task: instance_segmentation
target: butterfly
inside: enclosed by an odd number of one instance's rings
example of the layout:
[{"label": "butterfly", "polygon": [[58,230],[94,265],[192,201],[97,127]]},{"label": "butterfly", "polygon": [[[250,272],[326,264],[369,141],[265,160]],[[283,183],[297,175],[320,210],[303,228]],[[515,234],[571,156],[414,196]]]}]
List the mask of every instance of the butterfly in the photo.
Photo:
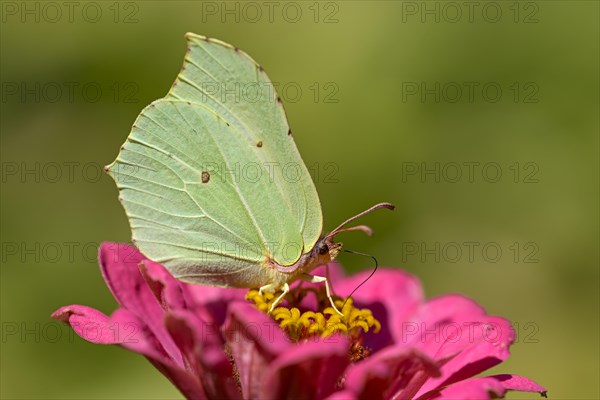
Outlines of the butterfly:
[{"label": "butterfly", "polygon": [[182,281],[219,287],[260,288],[260,292],[283,292],[272,305],[271,311],[290,289],[289,284],[298,279],[310,282],[324,282],[329,300],[336,311],[326,277],[309,275],[311,270],[336,258],[343,244],[333,241],[338,233],[357,230],[371,234],[370,228],[362,225],[346,228],[348,223],[376,209],[394,209],[390,203],[380,203],[349,219],[327,234],[323,233],[322,210],[315,186],[293,140],[281,99],[263,68],[244,52],[231,45],[215,39],[187,33],[187,50],[182,69],[167,95],[145,107],[137,118],[127,139],[114,162],[105,168],[117,184],[120,200],[127,214],[132,232],[132,241],[146,257],[165,266],[174,277]]}]

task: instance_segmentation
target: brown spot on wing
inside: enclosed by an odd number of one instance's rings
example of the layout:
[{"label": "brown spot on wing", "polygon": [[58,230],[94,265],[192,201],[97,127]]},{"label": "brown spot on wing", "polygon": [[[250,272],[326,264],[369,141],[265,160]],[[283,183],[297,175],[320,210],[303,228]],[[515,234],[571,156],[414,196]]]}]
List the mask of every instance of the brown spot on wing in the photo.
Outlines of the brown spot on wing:
[{"label": "brown spot on wing", "polygon": [[201,179],[202,183],[208,183],[210,179],[210,175],[209,172],[205,171],[203,171],[201,175]]}]

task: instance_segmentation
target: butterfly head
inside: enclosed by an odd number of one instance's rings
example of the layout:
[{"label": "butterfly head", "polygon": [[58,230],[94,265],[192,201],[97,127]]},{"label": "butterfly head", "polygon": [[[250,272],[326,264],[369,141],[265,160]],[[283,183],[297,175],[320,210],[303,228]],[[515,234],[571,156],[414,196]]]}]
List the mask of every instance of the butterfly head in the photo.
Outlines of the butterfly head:
[{"label": "butterfly head", "polygon": [[326,259],[328,258],[330,259],[326,261],[330,261],[336,258],[340,251],[343,243],[334,243],[331,236],[327,236],[319,240],[316,246],[316,251],[319,256]]},{"label": "butterfly head", "polygon": [[360,225],[346,228],[345,225],[354,220],[366,214],[378,209],[384,208],[393,210],[394,206],[388,203],[380,203],[347,220],[332,231],[318,240],[314,247],[305,253],[292,265],[281,265],[269,255],[266,256],[264,265],[270,268],[286,274],[300,272],[304,273],[309,271],[320,265],[323,265],[335,259],[341,250],[343,243],[334,241],[336,235],[342,232],[353,231],[362,231],[371,236],[372,231],[368,226]]}]

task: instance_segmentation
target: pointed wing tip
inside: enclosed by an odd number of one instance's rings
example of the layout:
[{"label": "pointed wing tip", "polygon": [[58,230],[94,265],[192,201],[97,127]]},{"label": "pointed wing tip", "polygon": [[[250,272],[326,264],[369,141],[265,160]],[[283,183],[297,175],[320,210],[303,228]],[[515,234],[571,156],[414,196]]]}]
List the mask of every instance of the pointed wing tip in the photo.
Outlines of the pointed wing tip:
[{"label": "pointed wing tip", "polygon": [[192,39],[208,39],[208,37],[191,32],[186,32],[184,35],[185,38],[189,40]]},{"label": "pointed wing tip", "polygon": [[193,33],[194,32],[186,32],[184,36],[188,42],[203,42],[221,45],[222,46],[234,50],[236,49],[236,47],[224,41],[207,36]]},{"label": "pointed wing tip", "polygon": [[215,40],[207,36],[203,35],[196,34],[192,32],[186,32],[184,36],[188,45],[188,52],[189,50],[189,43],[193,42],[199,44],[197,43],[206,42],[211,42]]}]

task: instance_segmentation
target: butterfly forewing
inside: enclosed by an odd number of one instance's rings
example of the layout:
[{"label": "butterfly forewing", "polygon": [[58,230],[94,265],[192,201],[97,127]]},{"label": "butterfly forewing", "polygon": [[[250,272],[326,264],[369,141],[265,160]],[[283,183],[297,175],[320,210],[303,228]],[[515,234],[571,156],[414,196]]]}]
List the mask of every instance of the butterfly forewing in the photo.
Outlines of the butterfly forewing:
[{"label": "butterfly forewing", "polygon": [[266,257],[270,257],[283,266],[292,264],[305,252],[313,248],[322,230],[321,208],[314,185],[291,137],[283,108],[267,75],[249,56],[227,44],[188,33],[188,50],[182,70],[168,95],[145,108],[138,118],[116,161],[109,168],[121,192],[120,196],[129,217],[135,242],[146,256],[167,266],[175,276],[203,283],[225,286],[247,286],[255,268],[262,268]]}]

